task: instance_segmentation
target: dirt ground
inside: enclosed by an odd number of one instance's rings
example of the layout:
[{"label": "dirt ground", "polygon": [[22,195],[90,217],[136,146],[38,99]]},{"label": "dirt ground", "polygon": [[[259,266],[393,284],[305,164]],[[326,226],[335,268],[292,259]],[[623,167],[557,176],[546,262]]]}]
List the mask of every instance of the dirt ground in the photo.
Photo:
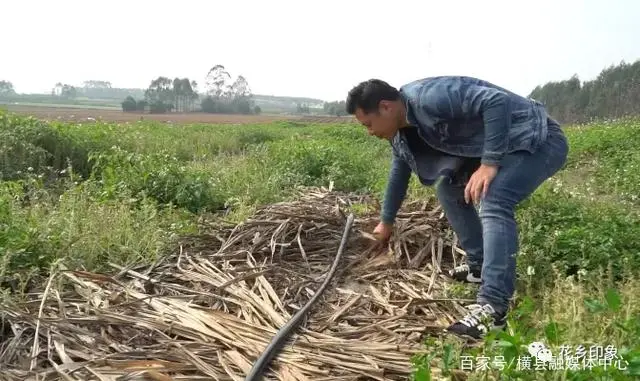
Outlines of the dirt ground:
[{"label": "dirt ground", "polygon": [[58,107],[34,106],[6,105],[7,110],[19,114],[28,115],[47,120],[68,121],[85,122],[94,120],[99,120],[115,122],[130,122],[144,120],[151,120],[172,123],[196,123],[229,124],[267,123],[286,120],[308,123],[348,123],[355,120],[351,117],[331,117],[280,115],[230,115],[224,114],[190,113],[147,114],[137,113],[126,113],[119,110],[112,110],[90,109]]}]

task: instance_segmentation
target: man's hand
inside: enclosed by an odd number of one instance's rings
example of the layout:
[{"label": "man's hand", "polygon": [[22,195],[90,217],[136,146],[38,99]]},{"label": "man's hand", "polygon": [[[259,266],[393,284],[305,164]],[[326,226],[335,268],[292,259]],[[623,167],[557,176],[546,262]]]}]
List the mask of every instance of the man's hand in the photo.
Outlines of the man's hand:
[{"label": "man's hand", "polygon": [[485,197],[491,182],[495,177],[498,171],[498,167],[497,166],[481,164],[479,168],[474,172],[465,188],[464,194],[465,202],[468,203],[472,201],[477,204],[481,199]]},{"label": "man's hand", "polygon": [[383,223],[384,222],[380,222],[376,227],[373,232],[373,236],[379,241],[385,242],[388,241],[392,233],[392,225]]}]

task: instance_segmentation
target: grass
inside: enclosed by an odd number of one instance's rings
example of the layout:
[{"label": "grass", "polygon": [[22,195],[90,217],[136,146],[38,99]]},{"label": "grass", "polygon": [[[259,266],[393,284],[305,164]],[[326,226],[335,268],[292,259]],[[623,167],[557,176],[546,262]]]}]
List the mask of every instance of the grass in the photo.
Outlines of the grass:
[{"label": "grass", "polygon": [[[49,123],[0,112],[0,247],[2,251],[0,277],[15,288],[26,290],[33,275],[45,273],[51,264],[60,259],[72,267],[103,271],[108,261],[124,265],[155,260],[179,235],[197,233],[199,219],[220,216],[233,221],[243,220],[257,205],[285,200],[298,185],[329,185],[330,181],[340,190],[372,193],[382,198],[390,161],[390,146],[367,135],[361,127],[349,125],[303,125],[288,122],[246,126],[171,125],[149,122],[117,124],[100,122],[91,124]],[[628,379],[640,366],[640,284],[636,279],[640,258],[640,203],[635,188],[640,182],[640,122],[634,119],[567,128],[571,149],[567,167],[536,191],[517,211],[521,242],[518,264],[518,290],[509,330],[496,342],[489,337],[480,347],[470,348],[450,338],[433,338],[425,344],[431,347],[433,358],[415,358],[415,380],[428,380],[436,367],[440,373],[460,371],[464,359],[503,356],[505,361],[526,355],[526,345],[537,339],[557,353],[561,345],[613,345],[629,364],[626,373],[612,369],[607,370],[610,379]],[[507,379],[593,380],[597,371],[519,371],[517,361],[501,373]],[[432,196],[433,192],[412,179],[409,198]],[[472,379],[495,379],[497,372],[471,371]],[[474,288],[457,287],[450,290],[453,295],[474,295]]]}]

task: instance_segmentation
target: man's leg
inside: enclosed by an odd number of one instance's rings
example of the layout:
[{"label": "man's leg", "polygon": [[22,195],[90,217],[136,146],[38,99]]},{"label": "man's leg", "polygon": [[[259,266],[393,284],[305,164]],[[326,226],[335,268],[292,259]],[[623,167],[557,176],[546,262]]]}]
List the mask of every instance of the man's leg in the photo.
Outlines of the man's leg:
[{"label": "man's leg", "polygon": [[514,214],[516,206],[530,195],[545,181],[559,170],[566,161],[568,150],[567,140],[558,125],[551,124],[547,141],[533,154],[526,152],[517,152],[506,156],[496,176],[490,185],[486,196],[480,203],[480,217],[483,229],[484,258],[482,272],[482,282],[477,298],[478,305],[470,307],[470,315],[449,327],[450,331],[478,337],[485,328],[480,326],[478,317],[490,316],[499,326],[507,311],[510,300],[514,293],[516,273],[516,256],[519,246],[517,228]]},{"label": "man's leg", "polygon": [[480,219],[476,210],[473,205],[465,203],[464,196],[464,191],[465,185],[457,181],[454,181],[450,183],[448,179],[442,179],[436,187],[436,191],[438,199],[444,210],[446,217],[456,234],[460,242],[460,245],[466,253],[466,266],[459,266],[452,270],[450,274],[454,279],[466,282],[476,283],[480,283],[481,270],[483,265],[483,244],[482,227]]}]

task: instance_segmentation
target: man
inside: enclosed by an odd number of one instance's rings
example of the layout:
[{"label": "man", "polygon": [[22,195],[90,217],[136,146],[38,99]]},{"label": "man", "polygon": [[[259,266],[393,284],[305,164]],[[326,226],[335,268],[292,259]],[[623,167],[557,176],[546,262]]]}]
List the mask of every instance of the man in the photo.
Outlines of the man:
[{"label": "man", "polygon": [[442,76],[418,80],[404,85],[398,90],[381,80],[373,79],[360,83],[349,92],[346,103],[347,111],[367,127],[370,134],[390,141],[393,152],[392,164],[382,210],[381,220],[373,232],[380,240],[386,240],[390,237],[395,217],[405,197],[412,171],[424,185],[435,185],[438,199],[467,256],[465,264],[452,270],[449,275],[456,280],[480,284],[476,304],[468,306],[468,314],[446,328],[449,332],[478,339],[491,329],[503,327],[510,300],[514,294],[518,245],[517,225],[514,216],[515,207],[564,165],[568,151],[567,141],[558,123],[548,116],[542,104],[480,79],[462,76]]}]

